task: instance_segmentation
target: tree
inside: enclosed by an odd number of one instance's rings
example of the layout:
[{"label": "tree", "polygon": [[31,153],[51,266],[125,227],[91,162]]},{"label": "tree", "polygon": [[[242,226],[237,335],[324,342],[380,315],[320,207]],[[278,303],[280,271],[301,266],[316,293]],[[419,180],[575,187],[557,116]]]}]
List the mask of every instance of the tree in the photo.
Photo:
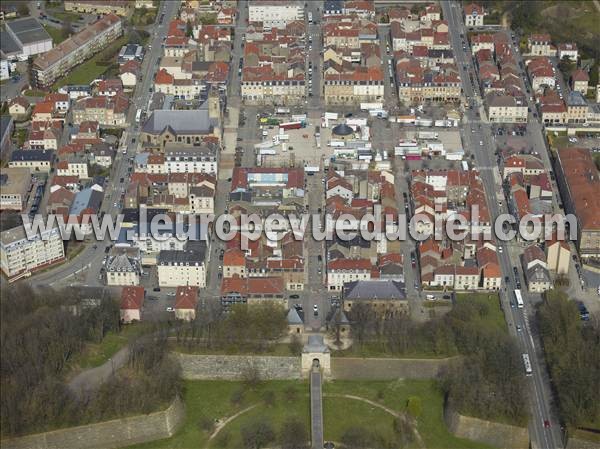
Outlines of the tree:
[{"label": "tree", "polygon": [[65,39],[69,37],[73,32],[73,30],[71,22],[67,20],[64,20],[62,26],[61,31],[62,35]]},{"label": "tree", "polygon": [[286,420],[282,425],[280,433],[279,440],[282,449],[308,449],[308,432],[304,423],[297,418],[291,417]]},{"label": "tree", "polygon": [[290,353],[297,356],[301,354],[303,346],[300,337],[296,335],[292,335],[291,339],[290,340],[289,347]]},{"label": "tree", "polygon": [[412,396],[408,398],[407,405],[407,411],[413,418],[417,418],[421,415],[422,411],[422,402],[420,397],[416,396]]},{"label": "tree", "polygon": [[257,366],[253,363],[249,363],[243,368],[241,376],[243,381],[246,387],[253,389],[257,387],[261,383],[261,378],[259,370]]},{"label": "tree", "polygon": [[356,427],[350,427],[345,430],[341,437],[341,441],[345,447],[352,449],[360,449],[372,447],[373,439],[368,429],[361,427]]},{"label": "tree", "polygon": [[187,37],[192,37],[193,35],[193,26],[191,22],[191,21],[188,20],[186,23],[186,30],[185,32]]},{"label": "tree", "polygon": [[275,393],[271,390],[265,390],[262,395],[262,399],[266,406],[269,407],[273,407],[275,403],[276,399]]},{"label": "tree", "polygon": [[565,81],[569,81],[571,74],[575,68],[575,63],[571,61],[569,57],[567,56],[563,56],[560,61],[558,65],[559,69],[561,72]]},{"label": "tree", "polygon": [[17,7],[17,12],[20,17],[25,17],[30,15],[30,11],[29,8],[25,2],[20,2],[18,8]]},{"label": "tree", "polygon": [[275,432],[266,417],[260,417],[252,423],[242,427],[241,431],[242,441],[245,448],[250,449],[259,449],[267,445],[275,440]]}]

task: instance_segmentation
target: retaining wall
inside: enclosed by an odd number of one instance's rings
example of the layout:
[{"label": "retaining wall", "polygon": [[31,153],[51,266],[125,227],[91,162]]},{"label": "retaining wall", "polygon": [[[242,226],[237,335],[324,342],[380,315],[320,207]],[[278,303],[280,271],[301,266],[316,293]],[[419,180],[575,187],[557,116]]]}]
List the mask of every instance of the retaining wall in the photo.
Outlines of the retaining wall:
[{"label": "retaining wall", "polygon": [[146,415],[140,415],[76,427],[67,428],[0,441],[0,448],[5,449],[112,449],[171,437],[185,421],[185,409],[182,401],[177,397],[167,409]]},{"label": "retaining wall", "polygon": [[270,380],[301,379],[301,357],[251,356],[213,355],[203,355],[175,353],[181,365],[182,377],[189,380],[210,380],[214,379],[227,380],[237,380],[242,379],[245,371],[250,367],[255,367],[258,371],[261,379]]},{"label": "retaining wall", "polygon": [[446,423],[449,429],[455,436],[487,444],[502,449],[528,449],[530,441],[528,429],[466,416],[460,414],[446,407],[445,416]]}]

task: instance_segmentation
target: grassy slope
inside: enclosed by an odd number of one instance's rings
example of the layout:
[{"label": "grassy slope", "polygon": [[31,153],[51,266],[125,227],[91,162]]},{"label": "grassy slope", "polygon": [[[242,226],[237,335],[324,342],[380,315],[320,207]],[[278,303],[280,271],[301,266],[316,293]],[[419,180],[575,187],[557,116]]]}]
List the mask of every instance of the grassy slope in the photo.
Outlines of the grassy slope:
[{"label": "grassy slope", "polygon": [[[255,408],[240,416],[228,424],[211,443],[210,447],[240,448],[242,443],[239,439],[240,429],[261,417],[266,417],[278,433],[282,421],[293,416],[305,422],[308,430],[309,422],[309,408],[308,385],[305,381],[274,381],[263,384],[255,390],[248,391],[239,405],[233,405],[230,400],[233,392],[243,387],[240,382],[215,381],[187,381],[186,385],[185,398],[187,414],[185,426],[172,438],[135,446],[131,449],[206,448],[209,433],[201,430],[199,424],[201,417],[213,419],[228,417],[253,404],[260,404]],[[373,400],[399,412],[404,412],[408,396],[420,396],[424,410],[418,420],[418,429],[428,448],[485,448],[485,445],[457,438],[448,432],[443,420],[442,409],[443,399],[434,381],[412,381],[368,382],[337,381],[324,383],[324,394],[350,394]],[[392,434],[392,416],[367,404],[350,399],[329,397],[324,399],[325,438],[329,440],[339,440],[346,429],[354,425],[368,428],[384,434]],[[276,400],[272,407],[267,407],[261,399],[265,390],[274,391]],[[284,391],[291,386],[296,389],[295,400],[287,401]],[[221,445],[223,434],[230,434],[225,445]]]}]

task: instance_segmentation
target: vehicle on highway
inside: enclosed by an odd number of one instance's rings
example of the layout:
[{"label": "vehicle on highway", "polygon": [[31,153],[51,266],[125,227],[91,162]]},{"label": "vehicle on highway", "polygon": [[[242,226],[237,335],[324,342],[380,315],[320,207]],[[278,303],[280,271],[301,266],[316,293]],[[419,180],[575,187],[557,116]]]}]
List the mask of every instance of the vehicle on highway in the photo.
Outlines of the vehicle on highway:
[{"label": "vehicle on highway", "polygon": [[516,302],[518,308],[522,309],[524,307],[524,303],[522,297],[521,291],[519,289],[515,289],[517,290],[514,290],[514,294]]},{"label": "vehicle on highway", "polygon": [[523,361],[526,375],[529,376],[533,375],[532,374],[532,368],[529,356],[527,353],[523,353],[522,356]]}]

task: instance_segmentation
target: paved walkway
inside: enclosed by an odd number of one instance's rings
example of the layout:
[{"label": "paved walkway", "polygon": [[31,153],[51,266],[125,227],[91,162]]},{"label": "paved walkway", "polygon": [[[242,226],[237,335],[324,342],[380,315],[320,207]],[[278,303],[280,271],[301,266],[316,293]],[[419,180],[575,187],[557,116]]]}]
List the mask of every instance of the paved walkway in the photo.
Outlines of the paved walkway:
[{"label": "paved walkway", "polygon": [[314,449],[322,449],[324,444],[323,435],[323,418],[322,395],[322,376],[318,367],[314,367],[310,375],[310,389],[311,423],[311,447]]},{"label": "paved walkway", "polygon": [[76,395],[83,395],[96,389],[112,376],[115,372],[127,363],[129,356],[129,350],[128,346],[125,346],[116,353],[106,362],[100,366],[83,371],[68,382],[68,386]]}]

